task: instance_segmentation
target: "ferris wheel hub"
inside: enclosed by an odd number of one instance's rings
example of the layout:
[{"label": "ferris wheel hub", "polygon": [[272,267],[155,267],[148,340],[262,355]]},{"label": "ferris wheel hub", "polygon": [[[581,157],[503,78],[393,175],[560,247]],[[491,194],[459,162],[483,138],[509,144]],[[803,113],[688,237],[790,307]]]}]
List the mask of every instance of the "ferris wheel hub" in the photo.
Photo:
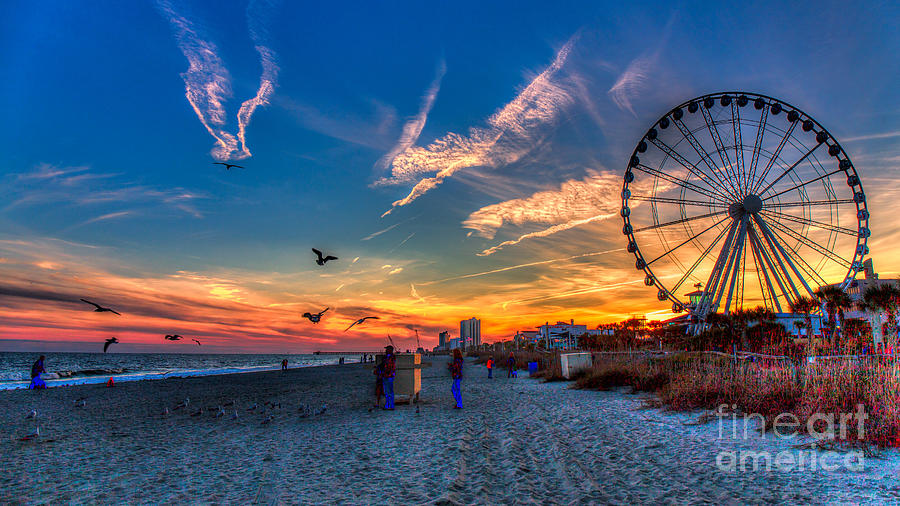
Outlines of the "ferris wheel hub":
[{"label": "ferris wheel hub", "polygon": [[743,198],[742,205],[745,212],[750,214],[754,214],[759,213],[762,209],[763,204],[761,198],[753,193],[747,195]]}]

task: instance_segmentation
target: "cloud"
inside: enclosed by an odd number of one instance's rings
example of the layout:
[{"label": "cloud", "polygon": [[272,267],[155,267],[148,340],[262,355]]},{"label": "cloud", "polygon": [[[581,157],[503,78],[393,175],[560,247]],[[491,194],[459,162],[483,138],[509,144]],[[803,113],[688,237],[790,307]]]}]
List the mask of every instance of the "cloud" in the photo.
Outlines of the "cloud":
[{"label": "cloud", "polygon": [[417,180],[424,174],[435,173],[416,182],[409,194],[405,198],[395,201],[383,217],[398,207],[407,205],[442,183],[446,179],[461,169],[479,166],[496,167],[513,163],[533,149],[544,136],[542,128],[556,120],[560,111],[574,101],[566,87],[554,80],[567,60],[575,40],[574,35],[559,51],[550,66],[537,76],[511,101],[487,119],[487,126],[470,128],[468,136],[450,132],[426,147],[411,146],[395,156],[391,164],[391,175],[376,182],[375,186],[386,185],[407,184]]},{"label": "cloud", "polygon": [[246,144],[245,133],[253,113],[258,106],[268,104],[277,80],[278,68],[275,63],[275,53],[267,46],[268,36],[264,21],[272,15],[273,3],[265,1],[251,1],[247,8],[247,18],[250,34],[260,58],[263,70],[258,91],[254,97],[243,102],[237,115],[238,123],[237,135],[230,133],[227,125],[225,103],[232,96],[231,77],[218,53],[218,48],[214,43],[204,38],[200,29],[186,17],[178,13],[169,0],[158,0],[157,5],[171,25],[177,44],[189,63],[189,68],[180,75],[185,83],[186,97],[199,120],[216,141],[210,154],[219,161],[243,159],[252,156]]},{"label": "cloud", "polygon": [[441,60],[435,78],[431,84],[423,97],[418,114],[404,125],[401,135],[396,145],[376,163],[376,168],[380,170],[385,170],[391,165],[396,157],[413,146],[418,139],[426,123],[428,115],[433,105],[439,91],[442,79],[446,72],[446,64],[444,60]]},{"label": "cloud", "polygon": [[361,241],[366,241],[370,240],[395,228],[404,222],[398,222],[383,229],[373,233],[361,239]]},{"label": "cloud", "polygon": [[900,131],[894,131],[888,132],[878,133],[841,139],[841,142],[848,143],[846,142],[864,141],[896,137],[900,137]]},{"label": "cloud", "polygon": [[610,218],[618,215],[620,204],[621,177],[608,171],[591,172],[581,180],[572,180],[562,183],[559,190],[554,190],[538,192],[527,198],[515,199],[484,207],[471,214],[461,225],[482,237],[493,238],[499,228],[507,224],[521,226],[530,223],[552,225],[542,230],[521,235],[517,239],[506,241],[480,252],[478,256],[488,256],[507,246],[513,245],[530,238],[543,237],[589,223]]},{"label": "cloud", "polygon": [[663,31],[662,36],[654,49],[645,52],[631,61],[624,71],[620,74],[613,86],[607,92],[612,101],[621,109],[629,112],[636,117],[637,116],[633,108],[632,100],[641,95],[647,87],[649,78],[657,65],[662,51],[669,40],[675,17],[673,14],[668,21]]},{"label": "cloud", "polygon": [[399,267],[390,271],[388,274],[390,276],[397,274],[403,271],[403,267]]},{"label": "cloud", "polygon": [[87,220],[76,226],[81,226],[89,224],[113,219],[121,218],[134,214],[130,211],[121,211],[117,212],[109,213]]}]

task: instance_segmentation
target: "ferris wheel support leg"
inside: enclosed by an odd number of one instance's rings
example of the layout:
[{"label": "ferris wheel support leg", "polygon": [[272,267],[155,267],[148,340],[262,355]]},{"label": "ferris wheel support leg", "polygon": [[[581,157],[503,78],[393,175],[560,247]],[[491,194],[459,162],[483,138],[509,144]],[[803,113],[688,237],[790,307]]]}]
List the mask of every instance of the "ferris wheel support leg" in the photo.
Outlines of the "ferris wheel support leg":
[{"label": "ferris wheel support leg", "polygon": [[774,235],[768,228],[764,221],[757,214],[756,220],[764,234],[777,246],[780,252],[800,282],[811,297],[815,297],[814,293],[804,278],[800,273],[790,256],[786,253],[784,249],[774,236]]},{"label": "ferris wheel support leg", "polygon": [[765,286],[768,290],[769,296],[772,302],[773,309],[777,309],[777,312],[782,312],[780,304],[778,301],[772,282],[770,278],[768,269],[766,269],[764,263],[765,261],[762,257],[755,240],[755,236],[753,227],[750,227],[748,231],[748,241],[757,269],[758,276],[760,272],[765,281]]},{"label": "ferris wheel support leg", "polygon": [[719,283],[735,238],[737,227],[736,221],[732,221],[727,238],[717,258],[716,262],[701,296],[701,301],[699,314],[703,319],[713,309],[712,300],[716,295],[719,290]]},{"label": "ferris wheel support leg", "polygon": [[734,262],[732,269],[732,276],[724,309],[727,314],[730,310],[732,298],[739,273],[739,268],[741,259],[744,252],[744,244],[746,240],[746,233],[749,220],[746,214],[741,218],[741,226],[735,248]]},{"label": "ferris wheel support leg", "polygon": [[[769,273],[774,278],[786,301],[789,302],[789,292],[783,281],[775,264],[761,240],[756,232],[756,228],[752,228],[750,233],[751,241],[755,244],[759,254],[763,259],[768,269],[764,269],[764,274],[767,280],[769,279]],[[772,290],[772,297],[775,302],[777,308],[780,313],[782,309],[778,300],[778,295]]]}]

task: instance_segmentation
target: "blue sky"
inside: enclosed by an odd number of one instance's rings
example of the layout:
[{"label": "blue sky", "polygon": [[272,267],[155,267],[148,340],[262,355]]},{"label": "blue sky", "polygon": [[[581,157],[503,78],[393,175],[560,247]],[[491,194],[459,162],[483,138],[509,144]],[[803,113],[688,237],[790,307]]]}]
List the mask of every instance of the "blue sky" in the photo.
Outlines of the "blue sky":
[{"label": "blue sky", "polygon": [[[560,189],[605,171],[620,176],[636,141],[661,114],[687,99],[714,91],[741,90],[775,96],[808,112],[839,139],[858,167],[872,207],[872,251],[878,270],[896,275],[900,262],[890,256],[899,235],[894,221],[900,124],[898,7],[890,3],[748,3],[724,10],[719,3],[507,2],[404,3],[218,2],[7,2],[2,18],[0,162],[0,271],[20,295],[6,297],[11,306],[34,304],[20,288],[36,284],[53,293],[93,293],[97,298],[141,298],[138,293],[164,281],[227,285],[241,307],[218,307],[215,322],[280,304],[336,306],[334,328],[368,310],[393,314],[389,324],[353,338],[373,341],[392,328],[416,325],[433,333],[475,313],[485,317],[484,332],[496,337],[558,317],[582,319],[594,324],[633,314],[667,310],[644,287],[624,284],[621,292],[566,293],[632,281],[631,257],[620,251],[434,284],[435,280],[621,248],[620,220],[603,220],[484,252],[505,242],[597,213],[570,202],[538,216],[502,214],[496,206]],[[202,76],[218,75],[232,91],[222,94],[223,132],[237,136],[240,105],[261,92],[261,77],[272,86],[246,124],[246,147],[219,155],[247,168],[227,171],[213,164],[214,140],[186,99],[186,51],[210,48],[221,67],[197,69]],[[2,316],[15,339],[91,339],[88,323],[60,324],[60,311],[80,307],[48,302],[27,317]],[[261,346],[340,346],[323,327],[260,331]],[[429,145],[444,141],[442,156],[474,156],[410,203],[393,207],[421,181],[448,167]],[[311,245],[337,253],[342,263],[325,273],[308,265]],[[147,340],[175,322],[142,322],[133,340]],[[184,314],[203,314],[204,295],[202,289],[184,303]],[[237,334],[203,327],[210,339],[233,346]],[[264,62],[255,46],[264,46],[270,59]],[[260,312],[255,326],[273,318]],[[107,330],[127,333],[125,323]],[[302,328],[285,315],[285,326]]]}]

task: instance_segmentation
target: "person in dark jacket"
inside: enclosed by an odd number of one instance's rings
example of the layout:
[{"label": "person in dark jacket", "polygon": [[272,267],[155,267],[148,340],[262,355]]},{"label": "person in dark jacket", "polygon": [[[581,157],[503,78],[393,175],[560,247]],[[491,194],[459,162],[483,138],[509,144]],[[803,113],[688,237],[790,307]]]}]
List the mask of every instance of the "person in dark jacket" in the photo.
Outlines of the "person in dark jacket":
[{"label": "person in dark jacket", "polygon": [[456,404],[454,409],[462,409],[461,389],[461,385],[463,362],[463,358],[459,349],[453,349],[453,361],[447,365],[451,373],[453,384],[451,390]]},{"label": "person in dark jacket", "polygon": [[388,410],[394,410],[394,391],[393,387],[396,370],[396,358],[393,346],[389,345],[385,347],[386,352],[383,362],[383,368],[382,372],[384,393],[385,397],[385,404],[383,409]]},{"label": "person in dark jacket", "polygon": [[510,351],[507,361],[508,378],[513,377],[513,373],[515,372],[516,368],[516,360],[513,353]]}]

